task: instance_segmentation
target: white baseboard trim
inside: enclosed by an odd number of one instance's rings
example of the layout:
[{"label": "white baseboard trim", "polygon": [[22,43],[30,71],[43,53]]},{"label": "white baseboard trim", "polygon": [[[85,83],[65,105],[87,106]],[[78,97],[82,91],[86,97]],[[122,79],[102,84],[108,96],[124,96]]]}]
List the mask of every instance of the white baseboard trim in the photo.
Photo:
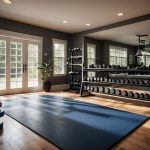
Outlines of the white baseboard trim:
[{"label": "white baseboard trim", "polygon": [[52,91],[61,90],[65,90],[69,88],[69,84],[62,84],[58,85],[52,85],[51,90]]}]

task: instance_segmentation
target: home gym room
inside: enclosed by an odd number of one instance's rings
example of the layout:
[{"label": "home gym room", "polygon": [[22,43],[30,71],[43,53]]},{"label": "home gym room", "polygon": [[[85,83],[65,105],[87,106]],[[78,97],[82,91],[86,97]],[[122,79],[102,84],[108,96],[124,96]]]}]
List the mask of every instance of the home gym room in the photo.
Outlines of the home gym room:
[{"label": "home gym room", "polygon": [[0,0],[0,150],[109,150],[149,150],[150,144],[150,38],[150,0],[48,0]]}]

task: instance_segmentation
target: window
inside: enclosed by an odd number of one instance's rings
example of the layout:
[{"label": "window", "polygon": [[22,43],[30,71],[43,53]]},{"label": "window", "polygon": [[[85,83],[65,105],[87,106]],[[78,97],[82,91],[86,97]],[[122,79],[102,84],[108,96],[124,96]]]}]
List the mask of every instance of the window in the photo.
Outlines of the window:
[{"label": "window", "polygon": [[[96,45],[92,44],[87,44],[87,65],[89,66],[91,64],[95,64],[96,62],[96,57],[95,59],[96,55]],[[95,76],[95,72],[88,72],[88,77],[94,77]]]},{"label": "window", "polygon": [[[142,59],[143,64],[145,64],[145,66],[149,66],[150,65],[150,51],[147,50],[146,52],[145,51],[141,51],[143,56],[141,56],[141,59]],[[145,61],[145,58],[146,58],[146,61]],[[146,57],[145,57],[146,56]],[[146,63],[146,64],[145,64]]]},{"label": "window", "polygon": [[65,66],[66,62],[66,56],[67,46],[67,42],[63,40],[53,39],[53,55],[54,59],[53,57],[54,61],[53,59],[54,63],[54,75],[62,75],[66,74],[66,64]]},{"label": "window", "polygon": [[110,65],[114,65],[127,66],[127,48],[118,47],[114,46],[110,46],[109,49],[109,59],[110,57],[109,61]]},{"label": "window", "polygon": [[6,87],[6,41],[4,40],[0,40],[0,90],[7,88]]}]

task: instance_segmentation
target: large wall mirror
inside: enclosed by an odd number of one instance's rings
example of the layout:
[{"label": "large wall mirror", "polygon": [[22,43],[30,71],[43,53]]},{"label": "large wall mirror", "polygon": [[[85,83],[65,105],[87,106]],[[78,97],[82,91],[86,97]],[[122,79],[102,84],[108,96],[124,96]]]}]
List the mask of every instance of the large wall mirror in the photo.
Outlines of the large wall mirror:
[{"label": "large wall mirror", "polygon": [[[85,45],[88,43],[95,44],[96,46],[96,64],[98,67],[98,64],[113,65],[124,66],[126,70],[127,69],[141,69],[150,70],[150,20],[146,20],[148,21],[143,21],[136,23],[131,24],[118,27],[100,31],[96,32],[93,31],[95,30],[90,31],[94,33],[92,33],[85,35]],[[139,72],[139,70],[136,72],[131,72],[127,71],[123,73],[118,71],[119,72],[111,72],[103,73],[99,71],[100,72],[97,71],[93,76],[97,77],[92,80],[97,80],[96,78],[99,77],[108,77],[108,79],[106,79],[108,85],[105,86],[111,85],[111,87],[114,87],[134,91],[134,92],[133,96],[139,89],[139,93],[145,92],[148,92],[150,89],[150,73],[144,72]],[[115,83],[110,79],[116,79]],[[100,81],[100,86],[104,86]],[[88,52],[88,47],[87,49],[87,54]],[[127,80],[131,80],[127,82],[126,83]]]}]

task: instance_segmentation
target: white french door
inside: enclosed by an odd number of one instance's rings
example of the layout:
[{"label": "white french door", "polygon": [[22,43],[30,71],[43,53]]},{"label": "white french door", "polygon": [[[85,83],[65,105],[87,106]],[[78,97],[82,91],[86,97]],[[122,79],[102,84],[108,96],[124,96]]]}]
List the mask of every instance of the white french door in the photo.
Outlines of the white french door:
[{"label": "white french door", "polygon": [[38,42],[13,38],[0,36],[0,94],[11,94],[15,93],[28,92],[37,91],[41,89],[41,84],[39,74],[39,72],[37,68],[39,63],[41,62],[41,46],[39,42]]}]

